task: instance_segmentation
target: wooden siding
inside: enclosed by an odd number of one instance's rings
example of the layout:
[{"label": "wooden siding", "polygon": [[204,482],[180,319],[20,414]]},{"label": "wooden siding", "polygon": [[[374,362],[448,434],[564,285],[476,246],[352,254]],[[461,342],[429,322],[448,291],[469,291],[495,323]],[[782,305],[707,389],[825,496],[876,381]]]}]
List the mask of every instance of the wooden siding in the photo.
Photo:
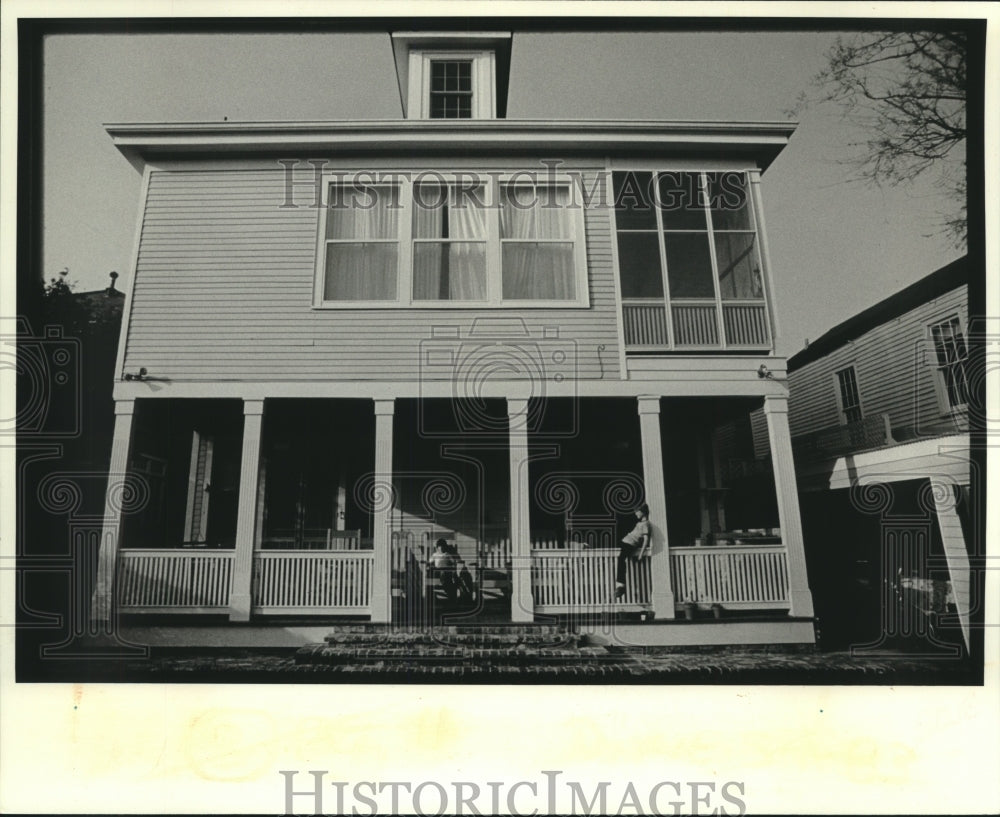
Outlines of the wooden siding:
[{"label": "wooden siding", "polygon": [[[146,367],[150,375],[175,381],[384,380],[449,379],[447,370],[419,371],[419,350],[435,327],[457,327],[464,339],[476,317],[506,320],[523,318],[533,339],[541,339],[547,327],[558,327],[559,342],[575,356],[562,373],[585,379],[620,378],[610,214],[597,206],[603,197],[597,194],[585,218],[590,307],[586,309],[391,309],[326,310],[312,309],[318,209],[308,205],[313,195],[308,187],[294,191],[301,206],[281,208],[285,194],[285,173],[280,167],[236,170],[160,170],[151,172],[141,234],[124,360],[125,371]],[[593,168],[580,170],[587,190],[603,182],[603,174]]]},{"label": "wooden siding", "polygon": [[792,437],[840,424],[834,372],[847,366],[854,365],[863,415],[888,414],[894,433],[900,428],[903,437],[923,433],[963,430],[966,426],[965,417],[949,418],[942,413],[935,384],[936,360],[928,326],[958,313],[966,326],[968,315],[967,287],[962,286],[874,328],[853,341],[789,374],[789,420]]}]

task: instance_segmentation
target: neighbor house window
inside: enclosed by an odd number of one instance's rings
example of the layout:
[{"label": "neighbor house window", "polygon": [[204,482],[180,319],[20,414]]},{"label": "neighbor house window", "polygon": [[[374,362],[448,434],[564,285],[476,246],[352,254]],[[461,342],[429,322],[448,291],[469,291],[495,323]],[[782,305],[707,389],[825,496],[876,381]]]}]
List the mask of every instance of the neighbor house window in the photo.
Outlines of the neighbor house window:
[{"label": "neighbor house window", "polygon": [[612,173],[620,285],[623,302],[627,346],[762,348],[771,344],[757,230],[750,202],[747,174],[741,171],[621,171]]},{"label": "neighbor house window", "polygon": [[329,204],[322,219],[316,305],[327,307],[389,306],[439,307],[588,306],[583,207],[571,180],[513,181],[496,174],[444,174],[427,172],[408,179],[397,173],[393,184],[350,185],[338,182],[328,186]]},{"label": "neighbor house window", "polygon": [[436,59],[430,61],[430,118],[471,118],[473,109],[473,64],[471,60],[448,60]]},{"label": "neighbor house window", "polygon": [[838,370],[836,374],[838,400],[842,423],[853,423],[862,420],[862,410],[854,366]]},{"label": "neighbor house window", "polygon": [[935,351],[939,398],[943,412],[967,406],[969,391],[967,371],[968,349],[959,317],[955,316],[931,326],[931,335]]}]

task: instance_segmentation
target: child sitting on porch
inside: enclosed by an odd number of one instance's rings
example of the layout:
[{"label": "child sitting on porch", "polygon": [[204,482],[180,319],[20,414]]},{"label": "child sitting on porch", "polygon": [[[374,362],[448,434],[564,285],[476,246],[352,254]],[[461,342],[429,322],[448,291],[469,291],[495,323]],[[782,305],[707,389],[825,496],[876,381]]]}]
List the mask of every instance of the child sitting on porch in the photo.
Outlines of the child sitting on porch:
[{"label": "child sitting on porch", "polygon": [[450,602],[455,600],[462,594],[467,595],[470,600],[474,598],[474,592],[471,575],[465,565],[458,557],[457,547],[450,545],[444,538],[438,538],[431,559],[432,573],[440,578],[442,588]]},{"label": "child sitting on porch", "polygon": [[632,530],[623,538],[617,561],[615,598],[621,598],[625,593],[626,563],[628,558],[633,557],[637,559],[643,558],[647,551],[650,539],[650,527],[648,519],[649,511],[648,506],[644,503],[635,509],[634,513],[638,521]]}]

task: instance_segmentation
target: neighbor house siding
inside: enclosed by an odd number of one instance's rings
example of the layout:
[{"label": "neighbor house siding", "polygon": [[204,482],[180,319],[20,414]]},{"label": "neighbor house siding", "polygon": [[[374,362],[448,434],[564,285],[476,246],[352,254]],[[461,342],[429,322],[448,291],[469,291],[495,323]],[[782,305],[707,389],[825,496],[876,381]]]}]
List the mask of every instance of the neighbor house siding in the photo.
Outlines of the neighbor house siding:
[{"label": "neighbor house siding", "polygon": [[966,430],[967,422],[964,416],[947,417],[941,410],[935,385],[936,360],[928,326],[956,314],[967,324],[967,286],[962,286],[876,327],[850,342],[788,375],[790,391],[789,418],[792,437],[840,424],[835,371],[854,365],[863,415],[888,414],[891,426],[902,436],[939,429],[943,422],[953,430]]},{"label": "neighbor house siding", "polygon": [[[597,194],[585,217],[590,306],[586,309],[343,309],[313,309],[318,211],[307,190],[295,189],[298,207],[283,207],[287,187],[281,167],[272,170],[165,170],[151,172],[142,226],[125,353],[125,370],[146,367],[150,375],[178,381],[342,379],[347,380],[413,380],[419,376],[419,347],[435,327],[458,327],[465,338],[476,316],[506,320],[522,318],[533,338],[541,338],[546,328],[558,327],[559,339],[575,349],[576,359],[570,371],[580,378],[620,378],[610,217]],[[580,170],[587,190],[604,183],[603,173],[593,167]],[[425,372],[421,376],[447,378],[446,371]]]}]

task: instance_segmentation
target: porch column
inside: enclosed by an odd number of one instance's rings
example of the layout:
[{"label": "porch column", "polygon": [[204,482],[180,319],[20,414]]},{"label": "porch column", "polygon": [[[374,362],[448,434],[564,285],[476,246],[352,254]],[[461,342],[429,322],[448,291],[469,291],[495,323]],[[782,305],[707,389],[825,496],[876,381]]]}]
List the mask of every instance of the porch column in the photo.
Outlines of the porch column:
[{"label": "porch column", "polygon": [[105,506],[95,585],[91,603],[91,620],[105,622],[112,618],[114,583],[121,530],[121,515],[125,489],[123,484],[126,479],[133,420],[134,400],[115,402],[115,421],[105,500]]},{"label": "porch column", "polygon": [[782,540],[786,550],[791,608],[791,616],[810,618],[814,615],[812,599],[808,583],[804,546],[788,418],[788,397],[782,396],[765,396],[764,411],[767,422]]},{"label": "porch column", "polygon": [[250,617],[254,549],[257,514],[261,435],[264,404],[261,400],[243,400],[244,420],[235,548],[233,558],[229,605],[229,621],[248,621]]},{"label": "porch column", "polygon": [[512,565],[511,622],[532,622],[534,615],[534,606],[531,590],[530,491],[528,466],[529,458],[527,423],[528,400],[507,398],[507,407],[509,430],[511,561]]},{"label": "porch column", "polygon": [[650,565],[653,611],[656,618],[669,619],[674,618],[675,612],[667,532],[667,514],[660,425],[660,398],[656,396],[639,396],[638,400],[645,493],[646,500],[650,513]]},{"label": "porch column", "polygon": [[[387,623],[391,620],[391,582],[390,561],[392,502],[377,501],[373,515],[373,557],[370,601],[372,622]],[[376,495],[380,495],[379,485],[391,490],[393,471],[393,435],[394,399],[376,399],[374,403],[375,421],[375,465]]]}]

